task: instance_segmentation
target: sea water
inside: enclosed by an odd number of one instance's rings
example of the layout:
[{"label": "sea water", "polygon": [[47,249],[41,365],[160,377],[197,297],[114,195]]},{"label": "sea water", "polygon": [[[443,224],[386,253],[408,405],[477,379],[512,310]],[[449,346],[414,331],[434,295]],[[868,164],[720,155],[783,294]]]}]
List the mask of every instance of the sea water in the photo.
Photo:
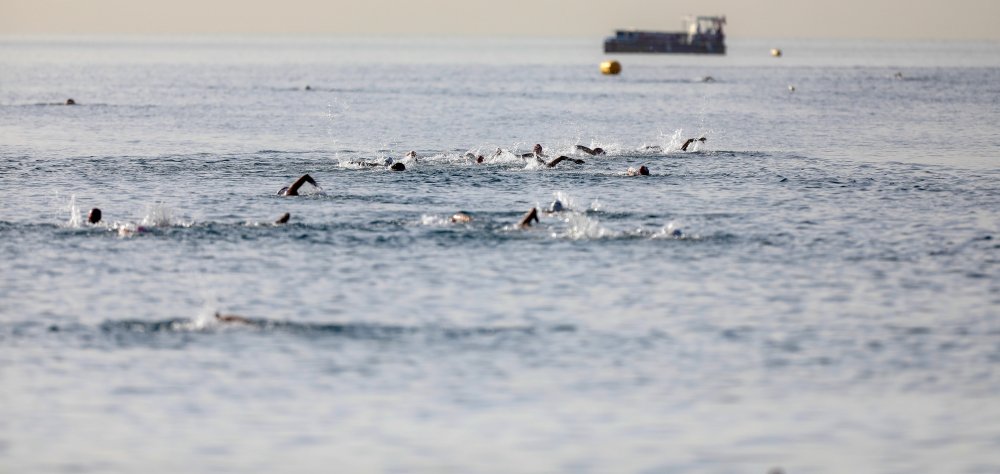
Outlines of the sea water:
[{"label": "sea water", "polygon": [[[731,40],[727,56],[621,55],[622,75],[602,77],[600,39],[9,37],[0,40],[0,472],[768,472],[998,472],[1000,460],[1000,46],[987,42],[772,41]],[[550,168],[520,156],[537,142],[550,158],[564,154],[585,160]],[[529,208],[547,209],[557,198],[565,209],[526,229],[515,225]],[[294,198],[275,194],[305,172],[318,182]],[[357,163],[402,160],[404,173]],[[219,323],[216,312],[241,316],[250,322]],[[577,144],[608,150],[602,157],[579,153]],[[93,207],[104,210],[100,225],[85,223]],[[626,169],[648,166],[651,176],[629,177]],[[470,223],[450,222],[458,210],[474,217]],[[706,137],[682,152],[683,140]],[[271,224],[288,211],[288,225]]]}]

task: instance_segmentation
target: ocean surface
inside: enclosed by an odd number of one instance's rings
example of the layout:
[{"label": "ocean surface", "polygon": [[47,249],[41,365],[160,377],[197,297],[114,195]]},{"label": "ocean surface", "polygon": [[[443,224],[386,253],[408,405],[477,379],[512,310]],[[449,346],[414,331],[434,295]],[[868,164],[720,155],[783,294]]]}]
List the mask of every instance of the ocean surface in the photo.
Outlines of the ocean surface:
[{"label": "ocean surface", "polygon": [[[601,39],[146,37],[4,37],[0,39],[0,473],[250,472],[815,473],[1000,473],[1000,44],[993,42],[777,41],[731,39],[727,56],[619,55],[621,76],[601,76]],[[522,157],[537,142],[550,157],[566,155],[585,160],[549,168]],[[515,225],[532,206],[546,211],[557,198],[565,209],[524,230]],[[294,198],[275,194],[305,172],[317,180]],[[401,160],[406,172],[358,163]],[[579,153],[576,144],[608,150],[602,157]],[[626,169],[646,165],[651,176],[627,177]],[[85,223],[94,207],[104,211],[101,224]],[[472,215],[470,223],[451,223],[457,210]],[[220,323],[216,312],[247,320]],[[685,138],[707,138],[681,151]],[[288,211],[288,225],[271,224]]]}]

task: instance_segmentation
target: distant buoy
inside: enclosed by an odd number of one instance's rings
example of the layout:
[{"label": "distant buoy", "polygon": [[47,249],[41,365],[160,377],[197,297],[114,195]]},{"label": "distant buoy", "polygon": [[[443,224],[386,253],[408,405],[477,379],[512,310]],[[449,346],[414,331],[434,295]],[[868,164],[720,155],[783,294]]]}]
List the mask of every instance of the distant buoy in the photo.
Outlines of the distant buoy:
[{"label": "distant buoy", "polygon": [[774,49],[771,49],[770,54],[774,57],[780,57],[782,56],[782,52],[781,49],[776,48],[772,48]]},{"label": "distant buoy", "polygon": [[621,65],[618,61],[613,60],[609,61],[605,61],[600,64],[600,69],[602,73],[606,75],[618,75],[621,71]]}]

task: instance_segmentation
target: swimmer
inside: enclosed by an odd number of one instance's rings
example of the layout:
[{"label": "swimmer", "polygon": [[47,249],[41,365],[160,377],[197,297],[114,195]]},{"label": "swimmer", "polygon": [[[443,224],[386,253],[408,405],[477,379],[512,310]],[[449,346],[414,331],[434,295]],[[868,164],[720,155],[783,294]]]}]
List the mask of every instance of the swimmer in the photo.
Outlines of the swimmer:
[{"label": "swimmer", "polygon": [[681,150],[686,152],[688,148],[693,142],[697,141],[704,142],[707,140],[705,137],[701,137],[696,139],[695,138],[691,138],[687,139],[683,145],[681,146]]},{"label": "swimmer", "polygon": [[393,164],[394,162],[393,158],[387,156],[382,163],[375,162],[359,161],[361,160],[353,161],[348,162],[355,165],[370,167],[389,166]]},{"label": "swimmer", "polygon": [[228,314],[226,315],[221,314],[217,311],[215,315],[216,320],[221,322],[232,323],[249,324],[253,324],[253,321],[247,318],[241,316]]},{"label": "swimmer", "polygon": [[599,155],[604,155],[606,151],[599,147],[592,149],[582,145],[576,145],[576,149],[588,154],[592,156]]},{"label": "swimmer", "polygon": [[649,171],[646,166],[642,165],[638,169],[630,167],[626,170],[626,175],[629,176],[649,175]]},{"label": "swimmer", "polygon": [[307,84],[304,88],[305,91],[310,91],[313,89],[308,85]]},{"label": "swimmer", "polygon": [[415,151],[411,150],[404,157],[404,159],[410,159],[414,161],[412,162],[417,162],[418,155]]},{"label": "swimmer", "polygon": [[74,99],[70,98],[66,100],[65,105],[77,105]]},{"label": "swimmer", "polygon": [[298,178],[291,186],[282,188],[278,193],[278,195],[283,196],[299,196],[298,191],[304,183],[309,183],[314,186],[318,187],[318,185],[315,181],[309,174],[305,174]]},{"label": "swimmer", "polygon": [[560,156],[552,161],[547,163],[539,157],[536,156],[536,160],[541,164],[545,165],[546,167],[553,168],[561,162],[565,160],[571,161],[577,164],[583,164],[586,162],[581,159],[576,159],[565,156]]},{"label": "swimmer", "polygon": [[537,213],[537,209],[533,207],[524,215],[518,223],[516,227],[522,228],[526,228],[531,226],[532,219],[535,223],[539,222]]},{"label": "swimmer", "polygon": [[713,82],[716,80],[711,76],[705,76],[700,79],[701,82],[710,83],[708,82]]},{"label": "swimmer", "polygon": [[473,161],[476,163],[482,163],[485,161],[485,157],[482,155],[476,155],[470,152],[466,152],[468,153],[465,153],[464,157]]},{"label": "swimmer", "polygon": [[527,153],[520,155],[522,158],[539,157],[548,157],[543,152],[542,144],[535,144],[531,153]]},{"label": "swimmer", "polygon": [[472,221],[471,215],[461,211],[459,211],[450,217],[450,222],[455,223],[468,223]]},{"label": "swimmer", "polygon": [[118,228],[118,232],[119,237],[131,237],[135,235],[144,233],[149,232],[148,228],[140,225],[132,227],[129,223],[128,225],[124,225]]},{"label": "swimmer", "polygon": [[290,213],[286,212],[274,222],[275,225],[279,225],[288,223],[290,219]]},{"label": "swimmer", "polygon": [[391,158],[387,158],[383,163],[368,162],[362,161],[350,161],[350,163],[358,166],[373,167],[386,167],[393,171],[405,171],[405,165],[400,162],[394,162]]},{"label": "swimmer", "polygon": [[94,208],[89,211],[87,221],[91,224],[95,224],[99,223],[102,217],[102,211],[98,208]]},{"label": "swimmer", "polygon": [[550,206],[549,210],[546,212],[550,213],[554,213],[561,212],[564,210],[564,206],[560,200],[556,199]]}]

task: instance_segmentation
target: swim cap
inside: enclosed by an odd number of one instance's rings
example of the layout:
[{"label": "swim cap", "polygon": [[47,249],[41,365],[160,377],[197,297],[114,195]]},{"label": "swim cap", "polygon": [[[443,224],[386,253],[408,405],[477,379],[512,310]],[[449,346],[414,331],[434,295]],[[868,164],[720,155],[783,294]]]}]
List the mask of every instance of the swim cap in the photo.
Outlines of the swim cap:
[{"label": "swim cap", "polygon": [[560,200],[557,199],[552,203],[550,208],[550,212],[559,212],[563,211],[563,205]]}]

